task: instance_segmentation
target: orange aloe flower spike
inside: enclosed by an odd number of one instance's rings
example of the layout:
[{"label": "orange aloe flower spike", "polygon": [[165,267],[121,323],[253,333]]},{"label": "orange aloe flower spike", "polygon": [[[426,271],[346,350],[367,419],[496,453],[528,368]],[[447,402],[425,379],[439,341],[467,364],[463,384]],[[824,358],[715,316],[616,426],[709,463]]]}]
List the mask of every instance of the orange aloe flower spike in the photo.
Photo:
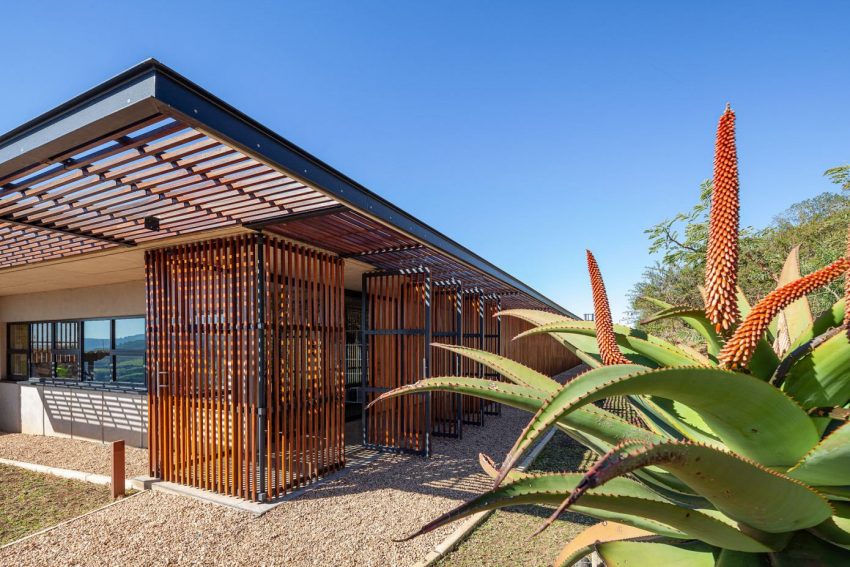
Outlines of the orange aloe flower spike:
[{"label": "orange aloe flower spike", "polygon": [[844,257],[821,269],[789,283],[771,292],[755,305],[747,316],[721,350],[718,357],[723,367],[728,368],[744,367],[749,363],[758,343],[772,320],[783,308],[850,271],[850,258]]},{"label": "orange aloe flower spike", "polygon": [[593,254],[587,249],[587,261],[592,289],[595,316],[596,338],[603,364],[607,365],[624,364],[631,364],[631,361],[624,357],[617,346],[608,299],[601,273]]},{"label": "orange aloe flower spike", "polygon": [[728,104],[719,121],[716,139],[713,184],[711,203],[705,277],[706,303],[706,315],[718,331],[731,329],[740,317],[736,298],[737,278],[739,213],[739,188],[737,158],[735,139],[735,115]]}]

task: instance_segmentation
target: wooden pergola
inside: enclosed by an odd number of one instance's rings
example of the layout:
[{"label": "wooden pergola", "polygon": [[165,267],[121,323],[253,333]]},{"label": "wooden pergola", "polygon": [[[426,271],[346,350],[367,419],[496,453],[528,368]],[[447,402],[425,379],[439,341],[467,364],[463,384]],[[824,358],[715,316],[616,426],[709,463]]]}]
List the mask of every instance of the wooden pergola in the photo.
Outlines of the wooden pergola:
[{"label": "wooden pergola", "polygon": [[[343,354],[345,328],[342,267],[348,259],[368,264],[374,271],[363,278],[364,403],[393,387],[439,372],[498,378],[477,365],[460,362],[455,355],[431,354],[430,342],[460,344],[506,353],[505,323],[496,316],[500,309],[527,307],[573,315],[523,283],[266,128],[155,60],[150,59],[0,138],[0,271],[87,256],[123,247],[145,247],[151,473],[162,478],[253,500],[267,500],[344,465]],[[415,397],[376,407],[364,416],[364,442],[375,447],[428,454],[431,432],[460,437],[462,423],[482,423],[486,414],[498,415],[498,406],[449,396]],[[543,359],[559,356],[543,338],[530,341],[516,355],[538,367]],[[243,229],[244,235],[213,239],[210,234],[230,227]]]}]

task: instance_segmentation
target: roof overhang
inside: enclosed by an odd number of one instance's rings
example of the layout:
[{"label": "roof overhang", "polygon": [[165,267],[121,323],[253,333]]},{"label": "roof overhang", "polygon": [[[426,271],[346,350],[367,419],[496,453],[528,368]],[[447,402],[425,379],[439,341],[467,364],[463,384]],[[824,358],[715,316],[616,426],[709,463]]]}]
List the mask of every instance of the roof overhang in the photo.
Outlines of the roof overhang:
[{"label": "roof overhang", "polygon": [[[129,246],[234,226],[261,228],[322,246],[305,221],[321,214],[339,230],[353,230],[362,249],[348,247],[340,254],[365,258],[378,267],[404,267],[412,262],[436,267],[443,273],[455,272],[485,291],[516,297],[515,305],[537,305],[575,316],[519,280],[339,172],[152,58],[0,137],[0,269],[121,246]],[[156,231],[144,223],[151,218],[160,225]]]}]

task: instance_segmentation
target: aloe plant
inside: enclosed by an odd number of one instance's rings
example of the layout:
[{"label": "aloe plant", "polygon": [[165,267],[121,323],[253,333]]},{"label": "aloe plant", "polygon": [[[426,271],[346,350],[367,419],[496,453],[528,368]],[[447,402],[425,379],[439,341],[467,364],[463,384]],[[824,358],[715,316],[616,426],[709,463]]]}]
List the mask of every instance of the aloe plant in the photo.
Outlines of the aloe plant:
[{"label": "aloe plant", "polygon": [[[482,454],[481,465],[494,480],[493,489],[432,521],[410,538],[479,511],[535,502],[556,508],[543,530],[567,508],[603,520],[567,543],[554,564],[568,566],[595,549],[608,565],[751,565],[850,564],[850,383],[850,356],[845,299],[814,319],[805,295],[850,271],[850,259],[844,258],[801,278],[796,249],[791,251],[777,288],[752,307],[737,286],[738,185],[733,112],[727,106],[718,128],[703,307],[672,305],[647,297],[661,310],[647,321],[678,317],[705,339],[705,352],[669,342],[635,329],[613,324],[602,277],[593,254],[587,252],[596,317],[594,322],[577,321],[542,311],[508,310],[500,315],[520,318],[535,325],[523,335],[547,333],[592,368],[564,385],[521,364],[495,354],[457,346],[438,345],[478,362],[507,378],[507,382],[458,377],[431,378],[386,393],[379,399],[431,391],[451,391],[506,404],[534,414],[500,466]],[[554,426],[600,455],[598,462],[586,473],[524,474],[513,467],[547,430]],[[610,396],[626,396],[645,424],[639,427],[593,404]]]}]

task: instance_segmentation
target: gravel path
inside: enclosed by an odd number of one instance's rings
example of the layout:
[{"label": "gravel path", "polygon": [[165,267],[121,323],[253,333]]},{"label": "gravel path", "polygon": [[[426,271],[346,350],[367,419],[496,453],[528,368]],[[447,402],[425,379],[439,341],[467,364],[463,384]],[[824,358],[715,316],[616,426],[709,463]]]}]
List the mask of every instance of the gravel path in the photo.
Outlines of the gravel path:
[{"label": "gravel path", "polygon": [[260,518],[186,497],[150,492],[141,493],[106,509],[0,551],[0,565],[161,565],[194,564],[324,566],[409,566],[422,558],[457,526],[451,525],[406,543],[395,543],[391,540],[408,534],[432,518],[489,487],[489,481],[477,465],[477,453],[485,452],[500,462],[530,417],[525,413],[505,406],[502,417],[487,419],[484,427],[465,427],[463,441],[435,438],[433,458],[426,460],[418,457],[383,454],[359,467],[351,468],[278,507]]},{"label": "gravel path", "polygon": [[[109,444],[65,438],[15,433],[0,433],[0,458],[21,461],[55,467],[105,475],[111,475],[111,448]],[[148,450],[125,446],[126,472],[127,477],[146,475],[148,468]]]}]

